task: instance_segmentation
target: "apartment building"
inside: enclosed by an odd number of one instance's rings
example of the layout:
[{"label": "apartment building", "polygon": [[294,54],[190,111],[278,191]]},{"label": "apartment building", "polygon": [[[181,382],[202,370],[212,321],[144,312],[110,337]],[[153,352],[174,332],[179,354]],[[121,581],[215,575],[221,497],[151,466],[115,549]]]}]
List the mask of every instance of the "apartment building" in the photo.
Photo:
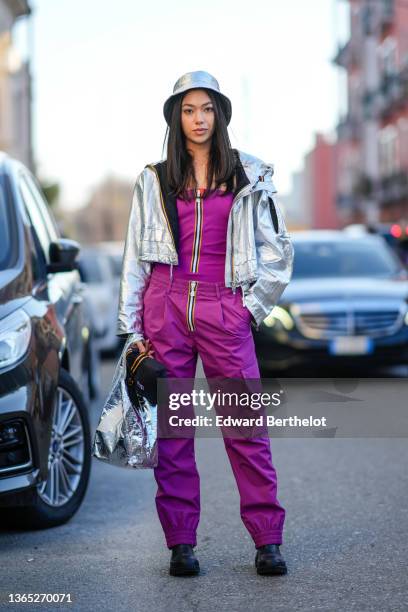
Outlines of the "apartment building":
[{"label": "apartment building", "polygon": [[18,159],[34,171],[32,144],[31,103],[32,94],[31,89],[31,79],[29,62],[22,60],[13,44],[12,33],[13,27],[17,19],[31,15],[31,10],[26,0],[0,0],[0,149]]},{"label": "apartment building", "polygon": [[336,204],[341,223],[391,222],[406,223],[408,218],[408,0],[348,0],[350,25],[350,35],[348,40],[340,46],[334,61],[347,75],[347,111],[338,124]]}]

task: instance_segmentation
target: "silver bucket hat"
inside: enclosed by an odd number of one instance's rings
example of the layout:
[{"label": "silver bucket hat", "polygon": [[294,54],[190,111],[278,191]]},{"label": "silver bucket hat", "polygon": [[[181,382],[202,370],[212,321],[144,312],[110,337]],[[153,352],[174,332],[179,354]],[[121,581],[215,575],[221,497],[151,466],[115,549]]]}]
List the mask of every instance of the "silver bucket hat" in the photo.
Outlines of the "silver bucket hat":
[{"label": "silver bucket hat", "polygon": [[228,97],[221,93],[218,82],[210,73],[203,71],[194,71],[186,73],[179,78],[176,82],[173,89],[173,93],[165,102],[163,108],[164,117],[168,125],[170,124],[172,109],[176,97],[180,94],[194,88],[205,88],[217,92],[220,98],[221,103],[226,119],[227,126],[231,120],[232,110],[231,102]]}]

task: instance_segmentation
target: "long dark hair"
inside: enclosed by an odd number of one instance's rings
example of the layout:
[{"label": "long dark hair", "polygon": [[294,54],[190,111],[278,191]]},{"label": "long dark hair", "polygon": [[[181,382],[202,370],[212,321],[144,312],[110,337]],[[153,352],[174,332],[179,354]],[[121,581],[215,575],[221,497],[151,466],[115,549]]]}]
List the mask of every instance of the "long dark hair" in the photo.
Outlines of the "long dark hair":
[{"label": "long dark hair", "polygon": [[[170,124],[167,128],[163,146],[163,152],[167,138],[167,177],[168,183],[174,194],[184,200],[188,200],[187,185],[192,184],[195,188],[198,187],[193,166],[193,158],[186,148],[185,136],[181,124],[181,107],[183,98],[187,92],[183,92],[175,100],[173,105]],[[211,185],[214,181],[216,189],[226,182],[226,193],[233,190],[236,162],[236,156],[231,146],[225,117],[218,94],[208,89],[202,88],[208,93],[213,105],[215,115],[214,119],[215,123],[208,163],[207,184],[203,196],[207,197],[211,189]]]}]

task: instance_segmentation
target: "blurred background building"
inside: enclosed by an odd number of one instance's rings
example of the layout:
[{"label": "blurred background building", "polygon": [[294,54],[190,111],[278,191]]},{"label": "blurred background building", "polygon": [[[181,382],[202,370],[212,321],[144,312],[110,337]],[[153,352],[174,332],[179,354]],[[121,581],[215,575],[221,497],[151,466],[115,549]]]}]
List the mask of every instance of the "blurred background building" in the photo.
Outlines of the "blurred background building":
[{"label": "blurred background building", "polygon": [[[328,0],[333,6],[348,10],[339,22],[348,22],[345,35],[335,52],[337,33],[332,38],[333,42],[327,62],[339,73],[341,103],[328,127],[319,128],[316,119],[311,125],[309,145],[295,146],[290,154],[290,159],[300,156],[302,166],[293,173],[290,192],[278,193],[290,230],[306,228],[337,228],[356,223],[393,223],[408,235],[408,150],[408,0]],[[32,122],[38,122],[39,109],[32,106],[33,88],[30,67],[33,46],[29,45],[28,56],[24,61],[13,44],[13,29],[16,21],[31,16],[34,8],[25,0],[0,0],[0,148],[20,160],[36,174],[35,151],[33,152]],[[101,241],[115,241],[124,239],[130,206],[133,176],[129,180],[115,178],[108,169],[77,197],[74,209],[66,206],[66,193],[59,194],[60,173],[71,168],[71,163],[59,166],[54,184],[42,184],[46,197],[52,205],[65,234],[89,244]],[[250,103],[251,83],[249,76],[244,74],[242,86],[243,132],[249,138],[253,121],[253,108]],[[87,114],[84,94],[75,122],[86,116],[87,125],[91,123],[91,114]],[[56,150],[42,127],[41,138],[47,139],[48,155]],[[76,182],[79,173],[71,170],[68,183]],[[138,134],[138,151],[144,148],[142,134]],[[333,85],[322,81],[318,87],[333,90]],[[57,116],[62,102],[57,97],[54,111]],[[65,136],[63,149],[70,148]],[[133,167],[140,168],[136,158]],[[284,93],[287,85],[281,80]],[[70,113],[77,107],[70,105]],[[117,115],[112,115],[116,126]],[[282,121],[291,123],[289,117]],[[27,22],[31,27],[32,17]],[[89,58],[90,71],[93,65]]]},{"label": "blurred background building", "polygon": [[34,171],[34,165],[32,145],[31,108],[31,83],[30,66],[28,60],[22,60],[13,44],[12,35],[13,27],[17,19],[29,16],[31,12],[28,2],[24,0],[0,0],[0,149],[17,158]]},{"label": "blurred background building", "polygon": [[408,217],[408,4],[405,0],[348,0],[350,11],[350,37],[338,50],[334,61],[347,74],[347,112],[340,120],[337,127],[338,138],[337,207],[342,223],[359,222],[398,222]]},{"label": "blurred background building", "polygon": [[333,135],[326,135],[316,132],[314,145],[304,157],[302,170],[292,175],[292,189],[286,200],[286,213],[290,221],[290,229],[316,228],[337,228],[339,224],[336,205],[337,159],[337,143]]},{"label": "blurred background building", "polygon": [[84,207],[73,211],[66,210],[61,212],[61,224],[64,232],[84,244],[94,244],[104,241],[124,241],[131,203],[133,186],[131,182],[112,176],[108,176],[94,189],[88,201]]},{"label": "blurred background building", "polygon": [[302,169],[292,175],[292,189],[285,199],[287,212],[292,229],[311,228],[335,228],[354,223],[395,223],[396,232],[408,225],[408,0],[337,0],[349,6],[349,38],[339,46],[333,62],[345,76],[346,91],[339,94],[347,100],[345,113],[340,117],[334,134],[315,134],[315,143],[304,157]]}]

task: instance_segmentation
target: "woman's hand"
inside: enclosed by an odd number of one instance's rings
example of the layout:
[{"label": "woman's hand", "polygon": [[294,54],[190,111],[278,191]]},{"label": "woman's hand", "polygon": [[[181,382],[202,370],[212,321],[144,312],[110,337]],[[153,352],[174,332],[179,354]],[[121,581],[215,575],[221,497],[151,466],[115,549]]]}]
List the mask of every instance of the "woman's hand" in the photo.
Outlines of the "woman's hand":
[{"label": "woman's hand", "polygon": [[140,352],[146,352],[147,350],[149,358],[154,356],[154,350],[149,339],[148,339],[144,341],[141,340],[134,343],[136,345]]}]

